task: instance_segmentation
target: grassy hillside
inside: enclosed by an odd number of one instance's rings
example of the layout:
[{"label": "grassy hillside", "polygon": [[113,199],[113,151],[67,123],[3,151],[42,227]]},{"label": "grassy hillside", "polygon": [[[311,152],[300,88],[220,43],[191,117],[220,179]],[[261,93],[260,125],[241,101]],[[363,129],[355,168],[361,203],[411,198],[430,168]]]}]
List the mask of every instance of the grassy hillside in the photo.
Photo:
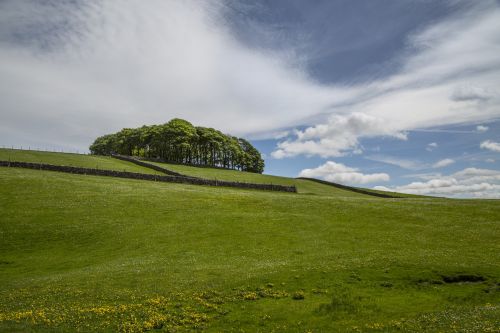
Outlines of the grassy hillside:
[{"label": "grassy hillside", "polygon": [[[295,185],[300,193],[334,196],[356,197],[365,196],[356,193],[309,181],[290,178],[230,170],[207,168],[202,168],[180,165],[157,163],[150,162],[155,164],[185,175],[211,179],[256,183],[283,185]],[[92,168],[96,168],[131,172],[155,174],[161,174],[160,172],[128,162],[105,156],[73,154],[52,152],[46,152],[22,150],[0,149],[0,160],[7,160],[25,162],[44,163]]]},{"label": "grassy hillside", "polygon": [[452,200],[431,198],[383,199],[360,195],[340,196],[296,194],[184,185],[0,167],[0,332],[66,332],[70,331],[127,332],[177,332],[202,330],[211,332],[495,332],[500,328],[500,205],[498,200]]},{"label": "grassy hillside", "polygon": [[230,181],[284,185],[295,185],[299,193],[308,194],[314,194],[328,196],[364,197],[366,195],[360,195],[360,194],[313,182],[307,180],[284,177],[231,170],[212,168],[197,167],[184,165],[153,162],[147,162],[185,175],[209,179],[214,179]]},{"label": "grassy hillside", "polygon": [[26,150],[6,149],[0,149],[0,160],[25,162],[42,163],[89,168],[96,168],[100,169],[124,171],[140,173],[157,174],[161,174],[161,173],[148,168],[143,167],[106,156],[88,155],[64,153]]}]

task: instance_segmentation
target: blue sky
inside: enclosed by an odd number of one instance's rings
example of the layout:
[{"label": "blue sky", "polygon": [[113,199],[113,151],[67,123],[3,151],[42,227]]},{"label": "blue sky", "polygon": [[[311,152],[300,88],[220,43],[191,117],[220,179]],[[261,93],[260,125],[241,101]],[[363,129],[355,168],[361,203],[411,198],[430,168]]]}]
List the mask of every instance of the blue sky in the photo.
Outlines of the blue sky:
[{"label": "blue sky", "polygon": [[245,1],[152,1],[5,0],[0,3],[0,144],[85,151],[95,137],[124,128],[165,122],[174,117],[181,117],[197,125],[210,126],[248,138],[265,154],[266,173],[289,176],[310,176],[353,185],[414,193],[458,197],[500,197],[500,2],[495,0],[471,1],[382,0],[378,1],[309,1],[289,0]]},{"label": "blue sky", "polygon": [[[467,125],[412,131],[408,132],[408,140],[402,141],[383,137],[360,140],[364,150],[362,154],[348,154],[332,159],[315,156],[305,157],[301,156],[288,159],[282,159],[266,158],[266,172],[273,174],[283,174],[289,176],[297,176],[303,169],[316,167],[330,160],[359,168],[366,173],[388,173],[392,180],[387,184],[396,185],[405,185],[411,180],[421,179],[428,174],[450,174],[468,167],[491,169],[499,170],[499,152],[479,148],[481,143],[492,138],[498,141],[500,130],[499,122],[487,123],[488,131],[482,132],[477,130],[477,125]],[[253,141],[257,148],[268,156],[275,150],[276,140]],[[443,166],[436,166],[438,162],[447,159],[454,162]],[[384,181],[377,184],[384,185]]]},{"label": "blue sky", "polygon": [[397,71],[399,65],[398,56],[406,51],[408,35],[436,21],[447,17],[469,7],[465,2],[457,3],[442,1],[350,1],[346,0],[340,1],[319,0],[312,3],[301,0],[278,0],[276,1],[251,1],[235,2],[231,4],[230,18],[236,35],[246,44],[258,48],[285,49],[292,50],[307,58],[307,70],[315,79],[324,84],[360,82],[389,75]]}]

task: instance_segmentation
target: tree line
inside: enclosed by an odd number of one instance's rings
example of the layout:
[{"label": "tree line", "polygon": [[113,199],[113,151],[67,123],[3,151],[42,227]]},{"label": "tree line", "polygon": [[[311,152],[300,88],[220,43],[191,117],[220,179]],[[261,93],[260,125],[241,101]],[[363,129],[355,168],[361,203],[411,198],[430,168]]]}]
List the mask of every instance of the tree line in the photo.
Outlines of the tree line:
[{"label": "tree line", "polygon": [[98,137],[89,148],[92,154],[101,155],[117,154],[161,159],[167,161],[177,163],[226,168],[258,173],[262,173],[264,169],[264,162],[259,151],[244,139],[224,134],[212,128],[194,126],[186,120],[175,118],[164,124],[160,125],[143,126],[138,128],[125,128],[116,133]]}]

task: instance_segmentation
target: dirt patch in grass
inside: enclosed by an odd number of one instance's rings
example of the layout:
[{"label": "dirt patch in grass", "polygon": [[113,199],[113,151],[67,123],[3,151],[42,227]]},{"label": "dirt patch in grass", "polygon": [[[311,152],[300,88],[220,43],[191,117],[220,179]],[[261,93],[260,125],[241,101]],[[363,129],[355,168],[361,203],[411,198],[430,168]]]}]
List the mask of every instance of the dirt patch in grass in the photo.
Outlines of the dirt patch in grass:
[{"label": "dirt patch in grass", "polygon": [[486,282],[487,278],[483,276],[478,274],[468,273],[458,273],[456,274],[451,274],[447,275],[439,274],[438,276],[431,278],[423,278],[416,280],[416,283],[420,285],[430,285],[428,284],[437,285],[451,284],[470,283],[479,283]]},{"label": "dirt patch in grass", "polygon": [[483,282],[487,280],[486,278],[480,275],[472,274],[457,274],[455,275],[445,275],[441,276],[444,283],[449,283],[447,284],[456,283],[461,283],[465,282],[474,283]]}]

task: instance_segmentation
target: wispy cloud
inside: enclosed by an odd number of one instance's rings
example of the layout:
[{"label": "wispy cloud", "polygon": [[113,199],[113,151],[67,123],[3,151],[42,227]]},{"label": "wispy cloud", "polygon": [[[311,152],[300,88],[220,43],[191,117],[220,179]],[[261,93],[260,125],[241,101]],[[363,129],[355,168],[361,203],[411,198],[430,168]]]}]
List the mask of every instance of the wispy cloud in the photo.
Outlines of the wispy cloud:
[{"label": "wispy cloud", "polygon": [[438,147],[438,144],[435,142],[431,142],[433,143],[429,143],[426,148],[427,151],[432,151]]},{"label": "wispy cloud", "polygon": [[404,178],[415,178],[425,180],[429,180],[437,178],[439,178],[442,176],[441,173],[437,172],[429,172],[427,173],[420,173],[408,174],[401,177]]},{"label": "wispy cloud", "polygon": [[450,165],[456,162],[455,161],[455,160],[447,158],[445,159],[443,159],[437,162],[432,165],[433,168],[442,168]]},{"label": "wispy cloud", "polygon": [[366,159],[382,163],[394,165],[404,169],[411,170],[418,170],[433,169],[442,168],[450,165],[456,162],[454,159],[446,158],[438,161],[434,163],[426,163],[416,160],[400,158],[392,156],[380,155],[370,155],[365,157]]},{"label": "wispy cloud", "polygon": [[428,168],[428,165],[419,161],[415,160],[405,159],[392,156],[380,155],[370,155],[365,157],[366,159],[378,162],[394,165],[400,167],[404,169],[413,170],[419,170]]}]

